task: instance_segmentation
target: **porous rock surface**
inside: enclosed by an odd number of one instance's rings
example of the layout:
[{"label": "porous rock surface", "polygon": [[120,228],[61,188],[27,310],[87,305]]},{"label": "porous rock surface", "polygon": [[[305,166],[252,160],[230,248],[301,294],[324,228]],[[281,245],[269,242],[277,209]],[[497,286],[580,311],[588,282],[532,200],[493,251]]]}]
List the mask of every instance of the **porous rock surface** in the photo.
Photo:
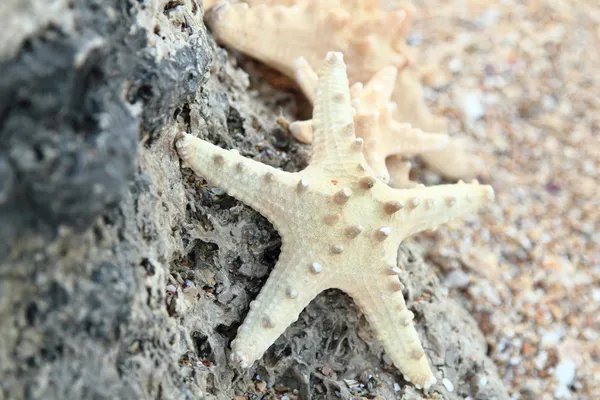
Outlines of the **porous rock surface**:
[{"label": "porous rock surface", "polygon": [[[203,26],[201,5],[194,0],[154,1],[55,2],[50,11],[41,0],[3,3],[0,12],[20,33],[4,37],[0,52],[0,320],[0,399],[160,398],[175,399],[275,398],[283,394],[304,399],[372,397],[422,399],[424,394],[403,381],[399,373],[388,363],[365,320],[347,296],[332,290],[321,295],[249,371],[235,368],[228,363],[229,344],[279,254],[280,238],[265,218],[182,168],[172,144],[180,131],[192,132],[223,147],[239,149],[242,154],[289,171],[302,169],[309,159],[308,147],[295,143],[274,121],[278,114],[295,115],[295,99],[290,93],[251,90],[248,75],[233,66],[224,50],[217,48]],[[419,248],[400,248],[399,260],[406,269],[405,292],[428,356],[440,380],[428,397],[451,399],[502,399],[507,397],[492,362],[485,356],[486,345],[473,319],[447,293],[419,255]]]}]

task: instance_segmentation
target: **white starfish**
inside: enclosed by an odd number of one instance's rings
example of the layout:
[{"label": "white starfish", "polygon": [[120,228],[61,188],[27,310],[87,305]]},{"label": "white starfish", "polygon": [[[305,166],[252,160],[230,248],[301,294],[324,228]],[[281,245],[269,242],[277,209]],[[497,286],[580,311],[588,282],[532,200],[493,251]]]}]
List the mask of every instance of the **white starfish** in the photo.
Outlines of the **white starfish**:
[{"label": "white starfish", "polygon": [[[385,160],[391,156],[403,154],[419,154],[439,150],[447,145],[448,141],[447,135],[436,133],[425,133],[421,130],[414,128],[409,124],[396,121],[393,116],[397,104],[390,101],[397,75],[397,68],[390,65],[381,69],[364,85],[356,82],[351,88],[352,104],[355,110],[354,119],[357,137],[363,139],[364,143],[363,153],[369,165],[376,172],[376,177],[396,188],[405,188],[415,186],[415,182],[410,181],[409,177],[410,163],[402,163],[402,169],[394,168],[398,165],[392,161],[392,171],[398,175],[390,173]],[[301,57],[296,62],[296,80],[310,102],[314,103],[318,77],[305,59]],[[306,121],[296,121],[290,124],[290,131],[299,140],[305,143],[310,143],[312,139],[312,120]]]},{"label": "white starfish", "polygon": [[301,172],[289,173],[243,157],[236,151],[228,151],[187,134],[176,143],[180,156],[198,174],[264,215],[278,231],[283,241],[280,257],[269,278],[256,299],[250,303],[250,310],[232,343],[231,360],[246,368],[262,356],[264,352],[298,316],[308,303],[323,290],[336,287],[349,294],[362,310],[389,357],[409,381],[426,388],[432,385],[435,380],[412,322],[414,315],[406,306],[401,290],[396,257],[398,246],[405,237],[425,229],[430,229],[473,210],[494,197],[491,186],[475,184],[443,185],[430,188],[393,189],[375,178],[361,151],[362,140],[355,138],[351,103],[346,69],[341,53],[328,53],[319,78],[313,115],[314,125],[313,154],[308,167]]}]

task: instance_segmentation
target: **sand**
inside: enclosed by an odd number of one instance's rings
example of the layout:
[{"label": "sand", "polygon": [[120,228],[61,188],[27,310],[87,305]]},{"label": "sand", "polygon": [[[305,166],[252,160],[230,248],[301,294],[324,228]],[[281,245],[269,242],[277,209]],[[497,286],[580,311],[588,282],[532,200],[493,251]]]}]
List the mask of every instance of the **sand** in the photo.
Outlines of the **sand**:
[{"label": "sand", "polygon": [[[425,0],[416,2],[419,13],[409,41],[418,50],[417,65],[423,74],[428,102],[436,113],[449,119],[450,133],[464,132],[476,142],[477,151],[485,161],[488,173],[480,175],[481,180],[492,185],[496,192],[496,201],[487,212],[442,226],[436,232],[423,234],[409,240],[426,245],[428,258],[444,276],[452,294],[459,297],[476,318],[488,342],[490,355],[497,364],[503,379],[513,397],[521,399],[553,399],[558,398],[599,399],[600,393],[600,198],[597,194],[600,168],[600,4],[589,1],[534,0],[530,1]],[[427,184],[439,184],[440,178],[422,169],[415,174]]]}]

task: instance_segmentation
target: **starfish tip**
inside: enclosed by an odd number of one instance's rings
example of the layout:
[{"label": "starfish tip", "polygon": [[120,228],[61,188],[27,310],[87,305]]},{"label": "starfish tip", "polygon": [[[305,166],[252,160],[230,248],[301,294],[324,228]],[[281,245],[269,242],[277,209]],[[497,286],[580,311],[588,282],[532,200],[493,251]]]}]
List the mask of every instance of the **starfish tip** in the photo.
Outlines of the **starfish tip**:
[{"label": "starfish tip", "polygon": [[231,354],[230,359],[232,362],[238,365],[243,368],[247,368],[250,365],[248,361],[246,356],[241,352],[240,351],[236,351]]},{"label": "starfish tip", "polygon": [[294,65],[296,69],[303,67],[308,66],[308,62],[307,61],[304,57],[300,56],[294,61]]},{"label": "starfish tip", "polygon": [[424,390],[428,390],[429,388],[437,383],[437,380],[435,376],[431,375],[428,380],[427,379],[423,385]]},{"label": "starfish tip", "polygon": [[185,134],[184,136],[180,138],[176,141],[175,145],[177,152],[181,158],[186,162],[189,158],[189,154],[188,150],[189,142],[188,137],[190,136],[189,134]]},{"label": "starfish tip", "polygon": [[342,52],[338,52],[328,51],[325,60],[327,63],[334,64],[340,64],[344,62],[344,58]]}]

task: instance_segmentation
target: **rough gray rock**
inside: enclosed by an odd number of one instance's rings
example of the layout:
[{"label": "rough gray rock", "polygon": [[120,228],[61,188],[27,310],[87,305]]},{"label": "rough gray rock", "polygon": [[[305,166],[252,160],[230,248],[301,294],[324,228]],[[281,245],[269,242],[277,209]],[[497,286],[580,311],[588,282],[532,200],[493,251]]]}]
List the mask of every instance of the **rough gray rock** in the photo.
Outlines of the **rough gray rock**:
[{"label": "rough gray rock", "polygon": [[[310,149],[294,142],[274,120],[280,112],[290,116],[297,112],[294,94],[269,89],[233,66],[224,50],[217,48],[204,30],[201,6],[195,1],[90,1],[59,2],[50,10],[39,0],[0,5],[0,15],[24,30],[0,48],[0,270],[0,399],[102,398],[226,399],[236,395],[266,399],[285,394],[303,399],[373,397],[421,399],[423,394],[404,382],[387,360],[363,317],[348,297],[334,290],[320,295],[251,370],[239,370],[228,364],[229,344],[277,259],[281,240],[270,224],[257,213],[182,168],[172,146],[179,131],[192,132],[225,148],[238,148],[243,155],[293,172],[306,166]],[[427,353],[440,377],[453,383],[452,393],[440,382],[430,396],[451,399],[502,399],[507,397],[492,362],[485,355],[486,345],[472,318],[450,298],[415,249],[400,248],[399,257],[406,270],[406,294]]]}]

